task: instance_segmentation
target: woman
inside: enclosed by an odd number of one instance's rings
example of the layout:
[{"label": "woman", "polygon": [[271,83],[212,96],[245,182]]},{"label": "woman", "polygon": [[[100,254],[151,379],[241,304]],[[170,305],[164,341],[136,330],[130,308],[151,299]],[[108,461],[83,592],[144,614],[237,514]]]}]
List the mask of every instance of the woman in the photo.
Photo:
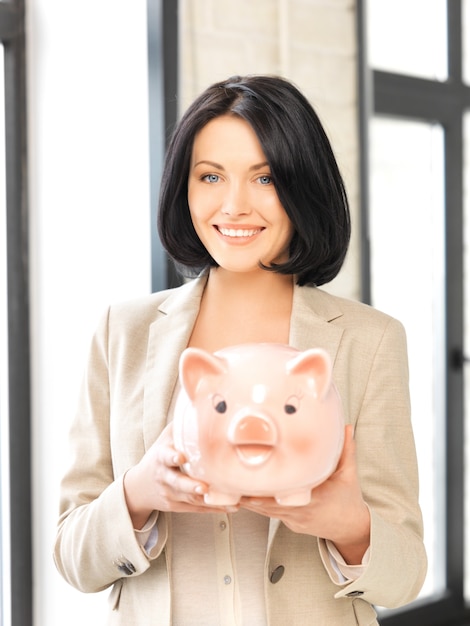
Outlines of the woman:
[{"label": "woman", "polygon": [[[417,470],[409,407],[405,335],[400,323],[368,306],[332,296],[317,288],[336,276],[344,260],[350,236],[349,210],[344,186],[325,132],[310,104],[291,83],[276,77],[235,77],[209,87],[188,109],[175,131],[167,153],[160,198],[159,229],[163,245],[179,266],[198,276],[181,287],[110,308],[94,337],[76,419],[70,436],[75,458],[62,484],[61,514],[55,551],[56,564],[67,581],[82,591],[95,592],[114,584],[111,596],[110,624],[240,625],[361,625],[377,623],[373,604],[395,607],[413,600],[421,588],[426,568],[418,494]],[[184,457],[173,446],[171,422],[178,383],[178,358],[185,347],[196,346],[210,351],[247,342],[288,343],[301,350],[316,346],[326,348],[334,362],[334,380],[341,394],[347,423],[344,448],[337,470],[326,482],[312,490],[311,502],[305,507],[282,507],[272,498],[243,498],[238,506],[228,510],[204,505],[205,484],[180,472]]]}]

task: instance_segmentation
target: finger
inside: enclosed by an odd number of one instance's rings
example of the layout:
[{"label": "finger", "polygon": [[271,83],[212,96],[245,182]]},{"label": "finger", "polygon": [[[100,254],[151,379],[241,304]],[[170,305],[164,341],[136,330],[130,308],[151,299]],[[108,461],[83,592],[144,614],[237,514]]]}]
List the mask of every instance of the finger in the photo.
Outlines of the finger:
[{"label": "finger", "polygon": [[182,452],[178,451],[171,447],[168,451],[167,460],[166,464],[170,467],[179,467],[183,465],[187,460],[185,456]]},{"label": "finger", "polygon": [[167,470],[164,480],[173,492],[173,497],[178,500],[187,500],[191,497],[196,497],[200,499],[208,490],[208,487],[205,483],[195,479],[183,472],[178,465],[178,467],[172,467]]},{"label": "finger", "polygon": [[186,456],[181,452],[175,449],[171,440],[159,439],[158,443],[159,443],[155,450],[155,458],[159,463],[171,468],[175,468],[183,465],[187,460]]},{"label": "finger", "polygon": [[263,515],[271,517],[279,517],[283,509],[283,508],[278,505],[274,499],[270,498],[258,498],[244,497],[240,500],[239,504],[241,508]]}]

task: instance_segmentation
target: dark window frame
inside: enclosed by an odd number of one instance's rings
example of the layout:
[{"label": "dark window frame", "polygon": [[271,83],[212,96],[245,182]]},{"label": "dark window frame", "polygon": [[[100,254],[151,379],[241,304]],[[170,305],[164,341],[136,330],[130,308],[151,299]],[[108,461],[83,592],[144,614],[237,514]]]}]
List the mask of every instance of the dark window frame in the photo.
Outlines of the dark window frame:
[{"label": "dark window frame", "polygon": [[163,248],[157,233],[157,216],[158,198],[165,150],[178,117],[178,81],[179,77],[178,66],[178,0],[147,0],[148,30],[149,109],[150,158],[151,234],[152,266],[152,292],[158,291],[181,284],[181,280]]},{"label": "dark window frame", "polygon": [[360,43],[360,55],[359,70],[361,154],[361,186],[363,194],[361,226],[362,236],[362,269],[363,301],[371,302],[371,270],[369,249],[368,157],[368,125],[371,114],[439,123],[444,128],[445,144],[445,199],[446,287],[445,294],[447,363],[446,368],[446,517],[445,592],[441,595],[423,599],[381,618],[383,626],[414,626],[419,623],[428,626],[448,626],[469,623],[470,611],[465,605],[464,592],[464,377],[463,367],[466,361],[463,351],[464,340],[463,245],[463,114],[470,109],[470,87],[462,82],[462,11],[461,0],[447,0],[448,24],[448,80],[441,82],[370,69],[368,65],[366,45],[366,0],[358,0],[358,39]]},{"label": "dark window frame", "polygon": [[29,626],[33,623],[32,526],[31,482],[31,398],[29,306],[29,231],[27,168],[26,78],[25,7],[25,0],[13,0],[0,3],[0,37],[4,49],[6,181],[7,282],[8,354],[8,388],[10,515],[10,542],[13,547],[10,570],[11,580],[11,598],[1,600],[11,602],[11,626]]}]

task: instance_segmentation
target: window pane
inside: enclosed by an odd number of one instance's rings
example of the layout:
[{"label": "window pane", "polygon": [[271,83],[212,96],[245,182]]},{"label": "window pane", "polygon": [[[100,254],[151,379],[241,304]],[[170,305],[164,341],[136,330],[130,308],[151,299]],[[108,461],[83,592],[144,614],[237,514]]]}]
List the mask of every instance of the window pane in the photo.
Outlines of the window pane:
[{"label": "window pane", "polygon": [[447,17],[446,0],[367,0],[368,37],[369,57],[370,65],[376,69],[440,80],[447,79]]},{"label": "window pane", "polygon": [[4,95],[4,63],[3,46],[0,46],[0,347],[0,488],[0,613],[0,624],[11,624],[10,607],[10,593],[9,582],[10,578],[9,527],[9,488],[8,445],[9,441],[8,430],[9,413],[8,408],[8,375],[7,348],[8,344],[7,323],[7,291],[6,268],[6,217],[5,158]]},{"label": "window pane", "polygon": [[445,304],[444,293],[444,237],[443,134],[442,127],[423,123],[376,117],[371,124],[371,197],[370,220],[372,299],[373,305],[396,317],[403,322],[407,332],[410,368],[410,384],[413,424],[415,434],[420,474],[420,500],[424,516],[425,540],[429,561],[428,577],[420,595],[425,596],[444,589],[444,557],[445,541],[443,448],[445,416],[444,327]]},{"label": "window pane", "polygon": [[[464,350],[467,358],[470,354],[470,111],[464,115],[464,238],[464,305],[465,315]],[[465,431],[466,435],[465,446],[465,465],[466,473],[465,477],[466,495],[470,494],[470,378],[470,363],[467,363],[464,371],[465,379]],[[465,575],[464,588],[466,601],[470,603],[470,497],[465,498],[465,529],[466,533],[465,540],[466,551],[465,556]]]},{"label": "window pane", "polygon": [[463,56],[462,60],[463,80],[466,84],[470,84],[470,12],[470,0],[462,0],[462,52]]}]

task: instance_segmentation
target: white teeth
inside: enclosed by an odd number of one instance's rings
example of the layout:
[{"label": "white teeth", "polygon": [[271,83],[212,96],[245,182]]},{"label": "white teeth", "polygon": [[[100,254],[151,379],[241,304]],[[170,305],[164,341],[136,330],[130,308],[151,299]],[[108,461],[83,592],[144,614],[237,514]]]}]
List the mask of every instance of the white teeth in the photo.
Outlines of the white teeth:
[{"label": "white teeth", "polygon": [[225,236],[234,237],[249,237],[259,233],[261,229],[252,229],[248,230],[240,229],[230,229],[219,227],[219,231]]}]

